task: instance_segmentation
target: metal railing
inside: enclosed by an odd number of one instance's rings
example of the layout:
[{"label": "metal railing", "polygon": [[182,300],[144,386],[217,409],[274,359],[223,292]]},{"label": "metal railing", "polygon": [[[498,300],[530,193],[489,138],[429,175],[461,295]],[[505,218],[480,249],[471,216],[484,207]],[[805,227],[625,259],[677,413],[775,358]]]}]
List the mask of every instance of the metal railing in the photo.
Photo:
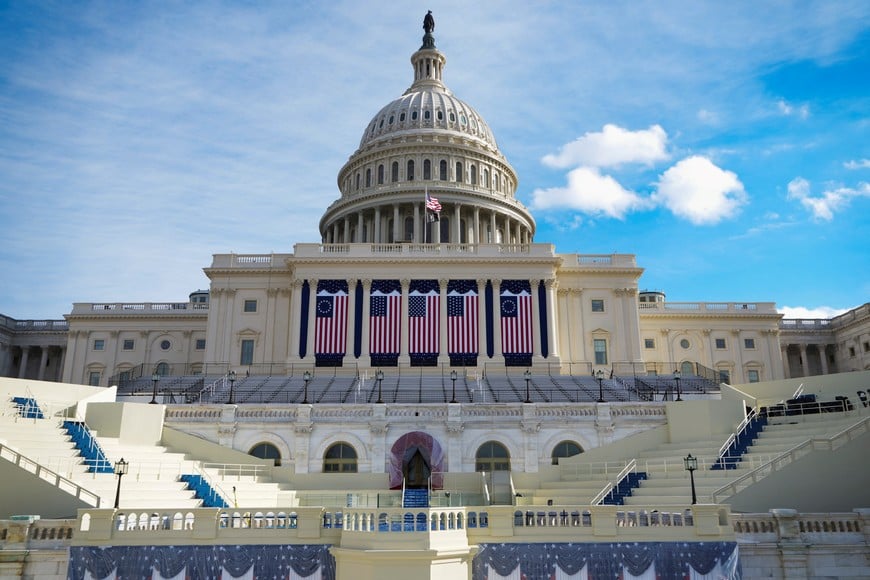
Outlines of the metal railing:
[{"label": "metal railing", "polygon": [[47,468],[38,462],[0,443],[0,457],[61,490],[79,499],[88,505],[97,508],[101,505],[101,497],[72,481]]}]

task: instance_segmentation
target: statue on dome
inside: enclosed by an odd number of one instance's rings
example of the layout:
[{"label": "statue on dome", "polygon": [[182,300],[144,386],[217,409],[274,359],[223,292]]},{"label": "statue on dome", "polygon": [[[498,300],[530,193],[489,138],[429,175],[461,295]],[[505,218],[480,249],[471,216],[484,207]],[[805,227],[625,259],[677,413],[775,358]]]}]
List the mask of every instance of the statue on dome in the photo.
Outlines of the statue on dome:
[{"label": "statue on dome", "polygon": [[432,11],[428,9],[428,11],[424,18],[423,24],[423,28],[426,34],[430,34],[434,31],[435,25],[434,17],[432,15]]}]

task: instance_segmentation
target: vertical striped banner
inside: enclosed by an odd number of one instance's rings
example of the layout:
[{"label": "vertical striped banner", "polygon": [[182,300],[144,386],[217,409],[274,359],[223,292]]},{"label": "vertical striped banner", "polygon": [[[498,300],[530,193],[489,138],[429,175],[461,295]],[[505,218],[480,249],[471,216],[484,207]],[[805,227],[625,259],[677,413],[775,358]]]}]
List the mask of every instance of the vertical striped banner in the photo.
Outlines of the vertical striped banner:
[{"label": "vertical striped banner", "polygon": [[399,354],[401,333],[401,288],[399,280],[373,280],[371,287],[370,301],[369,348],[370,354]]},{"label": "vertical striped banner", "polygon": [[506,355],[531,355],[533,350],[531,284],[526,280],[506,280],[501,283],[500,298],[502,353]]},{"label": "vertical striped banner", "polygon": [[418,280],[411,283],[408,302],[409,330],[409,354],[438,354],[440,346],[439,318],[440,306],[440,288],[436,280]]},{"label": "vertical striped banner", "polygon": [[477,355],[479,350],[478,318],[479,299],[476,280],[451,280],[448,282],[447,297],[448,349],[448,354],[470,354]]},{"label": "vertical striped banner", "polygon": [[316,323],[315,332],[315,355],[344,355],[346,350],[347,313],[348,301],[348,285],[346,280],[322,280],[318,282],[315,306]]}]

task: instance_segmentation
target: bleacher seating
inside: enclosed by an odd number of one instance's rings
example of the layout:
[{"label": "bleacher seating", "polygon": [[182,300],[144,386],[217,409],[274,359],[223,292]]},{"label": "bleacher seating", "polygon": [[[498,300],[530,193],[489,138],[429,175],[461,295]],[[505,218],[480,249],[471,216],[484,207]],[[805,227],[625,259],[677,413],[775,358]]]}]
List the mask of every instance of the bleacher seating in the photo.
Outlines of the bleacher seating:
[{"label": "bleacher seating", "polygon": [[647,474],[643,472],[634,471],[636,472],[630,472],[616,484],[606,496],[601,500],[601,505],[624,505],[626,497],[631,496],[634,489],[640,487],[640,482],[647,479]]},{"label": "bleacher seating", "polygon": [[721,453],[714,464],[710,468],[714,470],[727,469],[734,469],[741,460],[743,456],[764,428],[767,423],[767,415],[755,414],[748,419],[742,429],[736,433],[728,446]]},{"label": "bleacher seating", "polygon": [[407,508],[429,508],[429,493],[427,488],[405,488],[402,501],[402,507]]},{"label": "bleacher seating", "polygon": [[44,415],[35,399],[28,397],[17,396],[12,399],[13,404],[16,406],[19,416],[26,418],[43,419]]},{"label": "bleacher seating", "polygon": [[84,422],[67,420],[63,422],[63,426],[82,457],[84,462],[87,466],[87,471],[93,473],[114,473],[113,465],[108,459],[100,446],[87,427]]},{"label": "bleacher seating", "polygon": [[202,500],[202,507],[210,507],[225,508],[230,506],[213,488],[204,477],[198,474],[182,474],[179,479],[186,484],[190,490],[194,491],[196,498]]}]

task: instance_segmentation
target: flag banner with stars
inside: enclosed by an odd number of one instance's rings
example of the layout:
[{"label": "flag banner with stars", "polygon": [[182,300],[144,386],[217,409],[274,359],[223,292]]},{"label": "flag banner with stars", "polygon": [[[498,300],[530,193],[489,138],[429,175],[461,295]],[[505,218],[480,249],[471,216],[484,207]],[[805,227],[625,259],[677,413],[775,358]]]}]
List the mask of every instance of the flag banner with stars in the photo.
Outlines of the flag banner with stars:
[{"label": "flag banner with stars", "polygon": [[437,355],[439,351],[440,340],[439,323],[440,301],[440,287],[437,280],[413,280],[410,286],[408,302],[409,330],[409,354],[432,354]]},{"label": "flag banner with stars", "polygon": [[477,282],[473,280],[449,280],[447,289],[448,354],[455,355],[478,354],[479,348],[478,321],[479,317],[479,300]]},{"label": "flag banner with stars", "polygon": [[501,282],[500,293],[501,333],[503,355],[531,355],[533,350],[532,325],[531,286],[529,280],[506,280]]},{"label": "flag banner with stars", "polygon": [[344,355],[346,351],[346,343],[348,295],[348,284],[346,280],[319,280],[317,286],[315,305],[316,326],[315,331],[315,355]]},{"label": "flag banner with stars", "polygon": [[307,579],[335,580],[335,558],[329,553],[330,545],[284,544],[256,545],[191,545],[169,546],[154,545],[134,546],[74,546],[69,548],[68,579],[81,580],[88,578],[175,578],[180,576],[192,579],[212,579],[226,577],[239,578],[245,576],[256,578]]},{"label": "flag banner with stars", "polygon": [[370,354],[398,354],[400,349],[401,327],[401,286],[399,280],[374,280],[371,285],[370,298],[369,338]]},{"label": "flag banner with stars", "polygon": [[[548,580],[555,578],[592,578],[596,579],[647,578],[687,579],[692,578],[715,578],[725,580],[739,580],[742,576],[737,542],[642,542],[602,543],[525,543],[479,544],[479,550],[472,563],[472,580],[485,580],[497,577]],[[580,516],[564,512],[557,517],[566,519]]]}]

